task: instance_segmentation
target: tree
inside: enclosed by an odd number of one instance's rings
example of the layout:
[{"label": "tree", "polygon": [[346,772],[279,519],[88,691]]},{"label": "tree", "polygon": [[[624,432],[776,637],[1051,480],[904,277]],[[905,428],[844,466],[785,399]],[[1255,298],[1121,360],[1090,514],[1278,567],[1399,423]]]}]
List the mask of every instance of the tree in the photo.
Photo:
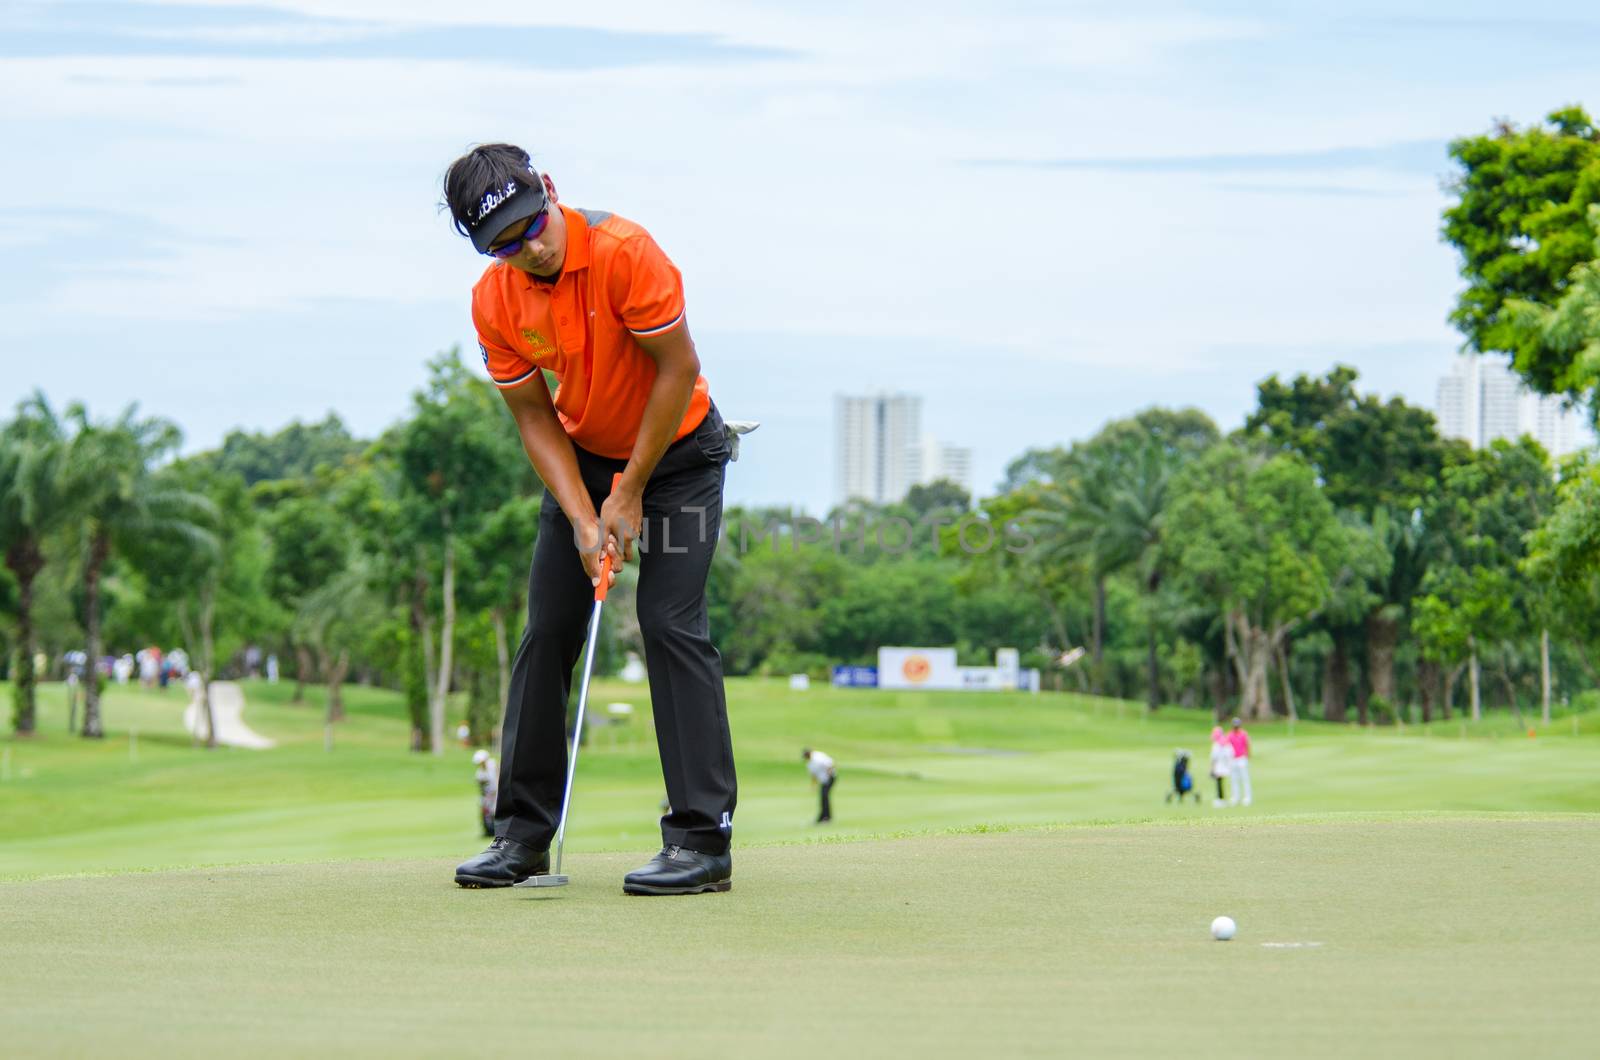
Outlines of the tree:
[{"label": "tree", "polygon": [[[460,363],[458,351],[452,350],[429,362],[429,383],[413,397],[413,416],[389,439],[400,478],[403,510],[415,527],[420,561],[417,572],[424,577],[432,562],[426,556],[438,557],[440,616],[437,664],[430,692],[430,739],[434,754],[443,754],[446,698],[452,682],[458,546],[461,540],[474,534],[482,520],[519,492],[531,492],[533,475],[510,416],[490,386],[470,375]],[[434,659],[431,621],[423,621],[424,660]]]},{"label": "tree", "polygon": [[[327,479],[319,484],[309,483],[274,505],[265,523],[271,544],[267,586],[274,600],[292,615],[299,612],[308,595],[330,582],[345,565],[350,548],[348,525],[330,501]],[[302,624],[293,624],[290,631],[297,662],[293,702],[301,703],[305,684],[313,669],[310,645],[296,635]]]},{"label": "tree", "polygon": [[1196,408],[1171,409],[1153,406],[1124,419],[1108,422],[1096,435],[1101,441],[1114,444],[1129,440],[1140,441],[1148,439],[1160,445],[1166,452],[1184,461],[1206,451],[1220,439],[1220,433],[1214,421],[1204,412]]},{"label": "tree", "polygon": [[[949,561],[903,559],[897,562],[876,564],[849,572],[845,591],[820,596],[812,589],[812,603],[816,617],[817,643],[823,655],[840,660],[858,660],[875,657],[878,647],[895,644],[946,645],[958,641],[955,590]],[[804,649],[804,639],[794,647]]]},{"label": "tree", "polygon": [[231,431],[220,449],[206,458],[218,472],[241,476],[246,486],[254,486],[261,482],[288,479],[310,479],[320,469],[336,469],[365,450],[367,443],[352,437],[338,416],[331,412],[321,422],[306,424],[296,421],[272,434]]},{"label": "tree", "polygon": [[126,556],[143,576],[151,596],[174,618],[200,681],[200,704],[207,720],[207,747],[216,747],[210,693],[211,682],[218,672],[218,659],[230,654],[217,648],[219,635],[235,647],[273,622],[275,613],[266,586],[266,544],[243,479],[237,475],[218,471],[205,459],[180,460],[154,473],[161,487],[190,491],[207,499],[214,512],[202,525],[208,541],[198,538],[191,530],[162,527],[127,544]]},{"label": "tree", "polygon": [[349,563],[341,566],[328,580],[302,597],[294,620],[297,637],[316,652],[327,693],[325,724],[329,727],[329,738],[331,743],[331,726],[344,719],[342,687],[349,670],[351,654],[362,646],[374,613],[381,610],[381,604],[371,592],[371,571],[362,557],[352,556]]},{"label": "tree", "polygon": [[467,545],[472,558],[472,575],[463,593],[463,601],[468,607],[488,611],[495,650],[498,696],[494,727],[505,707],[509,692],[510,664],[508,617],[522,610],[526,604],[528,571],[533,548],[537,541],[542,496],[513,496],[486,517]]},{"label": "tree", "polygon": [[1521,129],[1502,121],[1487,135],[1463,138],[1450,145],[1450,155],[1464,168],[1451,188],[1458,202],[1444,213],[1443,237],[1462,254],[1461,275],[1469,282],[1450,317],[1473,351],[1509,353],[1516,371],[1536,392],[1580,396],[1592,383],[1592,374],[1576,361],[1572,350],[1551,342],[1541,329],[1521,327],[1510,310],[1516,302],[1552,307],[1567,287],[1575,267],[1591,257],[1596,234],[1586,213],[1589,206],[1600,201],[1600,132],[1582,108],[1570,107],[1552,112],[1543,124]]},{"label": "tree", "polygon": [[1386,549],[1390,558],[1371,587],[1366,612],[1326,629],[1332,639],[1334,666],[1325,673],[1324,708],[1336,718],[1343,716],[1343,696],[1331,694],[1346,687],[1345,654],[1358,633],[1367,648],[1366,671],[1372,694],[1393,705],[1396,699],[1394,669],[1396,646],[1407,624],[1409,606],[1426,571],[1420,512],[1424,497],[1433,490],[1444,462],[1447,445],[1438,435],[1433,414],[1396,398],[1388,401],[1356,392],[1357,370],[1339,364],[1322,379],[1302,374],[1286,385],[1274,375],[1258,385],[1258,408],[1247,418],[1244,433],[1280,451],[1299,453],[1316,471],[1325,495],[1337,508],[1354,514]]},{"label": "tree", "polygon": [[966,511],[971,505],[970,495],[963,487],[947,479],[940,479],[928,484],[919,484],[911,487],[904,501],[905,506],[911,509],[919,519],[938,511],[953,511],[958,514]]},{"label": "tree", "polygon": [[1098,692],[1103,676],[1107,578],[1121,571],[1132,572],[1142,597],[1145,629],[1147,704],[1154,710],[1160,702],[1159,632],[1161,611],[1154,603],[1165,573],[1165,556],[1161,547],[1170,483],[1175,472],[1217,440],[1219,434],[1209,418],[1197,411],[1150,408],[1129,419],[1110,422],[1088,442],[1075,446],[1060,459],[1040,459],[1036,465],[1049,473],[1050,483],[1041,489],[1042,504],[1035,514],[1041,529],[1040,563],[1066,565],[1075,559],[1086,564],[1094,585],[1095,601],[1090,646],[1095,665],[1092,687]]},{"label": "tree", "polygon": [[[92,423],[83,405],[73,405],[67,415],[78,426],[68,451],[67,475],[74,511],[81,521],[81,540],[86,552],[84,578],[87,651],[91,662],[100,657],[100,580],[113,549],[123,549],[152,535],[185,537],[201,548],[214,548],[214,539],[205,528],[216,516],[215,508],[205,497],[152,474],[152,466],[181,443],[178,427],[159,418],[139,419],[132,405],[111,423]],[[82,735],[89,738],[103,737],[97,680],[87,680]]]},{"label": "tree", "polygon": [[1118,447],[1093,441],[1074,445],[1054,473],[1054,480],[1039,492],[1040,507],[1030,514],[1038,528],[1040,564],[1055,567],[1083,565],[1093,585],[1094,599],[1090,634],[1091,692],[1099,694],[1104,679],[1107,579],[1130,561],[1125,540],[1112,514],[1122,487],[1123,459]]},{"label": "tree", "polygon": [[[1015,595],[1039,608],[1045,627],[1039,646],[1042,653],[1054,660],[1071,647],[1088,641],[1093,623],[1093,587],[1087,565],[1081,557],[1069,553],[1044,563],[1039,538],[1054,529],[1039,517],[1052,481],[1021,474],[1014,479],[1021,483],[1008,491],[982,501],[979,509],[991,525],[1004,529],[1007,544],[968,561],[963,572],[963,589],[972,592],[972,578],[1008,584]],[[1085,668],[1077,667],[1072,672],[1081,690],[1089,688]],[[1012,464],[1013,471],[1020,471],[1021,460]],[[1060,670],[1051,672],[1051,678],[1060,678]],[[1066,452],[1057,451],[1064,460]]]},{"label": "tree", "polygon": [[0,554],[16,585],[18,665],[15,677],[13,726],[18,735],[32,735],[36,721],[36,681],[33,662],[37,649],[33,616],[34,582],[45,566],[44,540],[64,521],[68,511],[61,489],[67,445],[63,428],[41,392],[18,405],[16,418],[0,430]]},{"label": "tree", "polygon": [[1268,675],[1286,636],[1325,608],[1336,586],[1350,577],[1366,574],[1382,560],[1362,549],[1362,541],[1341,524],[1309,466],[1295,454],[1283,453],[1266,457],[1236,442],[1222,443],[1179,472],[1168,517],[1170,523],[1185,528],[1182,534],[1168,536],[1166,543],[1179,580],[1191,596],[1220,610],[1227,654],[1235,669],[1241,693],[1240,714],[1251,719],[1271,716]]},{"label": "tree", "polygon": [[1555,504],[1548,518],[1528,537],[1528,553],[1521,568],[1549,590],[1559,630],[1574,640],[1580,647],[1582,663],[1591,683],[1600,683],[1594,656],[1600,645],[1600,464],[1590,457],[1573,462],[1559,484]]},{"label": "tree", "polygon": [[1427,521],[1437,532],[1438,561],[1431,565],[1421,585],[1414,628],[1429,656],[1447,664],[1469,658],[1474,664],[1474,717],[1478,716],[1476,659],[1492,650],[1513,711],[1518,709],[1509,674],[1508,644],[1532,634],[1546,609],[1537,583],[1519,575],[1519,565],[1526,555],[1526,540],[1552,507],[1555,489],[1546,456],[1537,443],[1526,437],[1515,443],[1497,440],[1487,449],[1461,454],[1442,474],[1441,487],[1430,501]]},{"label": "tree", "polygon": [[1568,367],[1562,379],[1562,390],[1569,394],[1586,395],[1591,404],[1591,415],[1600,414],[1597,390],[1600,386],[1600,204],[1588,206],[1588,224],[1597,233],[1593,251],[1594,259],[1575,266],[1569,276],[1565,290],[1552,307],[1522,299],[1511,299],[1507,306],[1511,327],[1525,344],[1552,351],[1567,362]]}]

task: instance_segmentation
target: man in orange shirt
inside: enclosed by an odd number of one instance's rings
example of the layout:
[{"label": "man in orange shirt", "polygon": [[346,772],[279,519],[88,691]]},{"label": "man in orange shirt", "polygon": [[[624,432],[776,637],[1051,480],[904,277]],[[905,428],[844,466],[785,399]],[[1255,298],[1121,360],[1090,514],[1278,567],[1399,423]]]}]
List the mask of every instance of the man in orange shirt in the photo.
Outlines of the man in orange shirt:
[{"label": "man in orange shirt", "polygon": [[[629,894],[686,894],[729,890],[736,783],[719,656],[708,637],[706,579],[719,534],[725,466],[733,452],[726,427],[710,396],[685,319],[682,276],[643,228],[609,213],[560,206],[553,181],[535,171],[527,152],[510,144],[481,145],[452,163],[444,178],[444,200],[459,231],[493,261],[473,289],[472,312],[486,367],[513,416],[529,458],[546,487],[530,578],[528,623],[514,663],[505,718],[494,841],[487,851],[457,867],[456,882],[467,887],[507,886],[548,870],[548,847],[557,827],[566,772],[566,707],[600,573],[602,550],[612,556],[612,570],[639,555],[638,610],[669,810],[661,819],[664,848],[651,862],[623,879]],[[553,396],[545,375],[560,382]]]}]

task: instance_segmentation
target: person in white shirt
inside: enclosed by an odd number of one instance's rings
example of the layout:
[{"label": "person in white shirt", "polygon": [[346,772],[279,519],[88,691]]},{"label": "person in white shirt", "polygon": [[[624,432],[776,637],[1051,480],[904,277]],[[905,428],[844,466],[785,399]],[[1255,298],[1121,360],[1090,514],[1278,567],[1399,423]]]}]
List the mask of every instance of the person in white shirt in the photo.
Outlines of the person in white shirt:
[{"label": "person in white shirt", "polygon": [[494,824],[498,791],[498,763],[487,750],[479,749],[474,754],[472,759],[475,766],[475,778],[478,784],[480,795],[480,818],[486,837],[495,835]]},{"label": "person in white shirt", "polygon": [[825,753],[807,748],[802,751],[802,758],[806,761],[808,771],[820,789],[820,812],[816,823],[823,823],[831,820],[831,810],[830,793],[836,779],[835,761]]},{"label": "person in white shirt", "polygon": [[1212,731],[1212,745],[1210,755],[1210,774],[1216,785],[1216,797],[1213,802],[1214,808],[1225,805],[1224,781],[1232,775],[1234,757],[1231,743],[1223,729],[1218,725]]}]

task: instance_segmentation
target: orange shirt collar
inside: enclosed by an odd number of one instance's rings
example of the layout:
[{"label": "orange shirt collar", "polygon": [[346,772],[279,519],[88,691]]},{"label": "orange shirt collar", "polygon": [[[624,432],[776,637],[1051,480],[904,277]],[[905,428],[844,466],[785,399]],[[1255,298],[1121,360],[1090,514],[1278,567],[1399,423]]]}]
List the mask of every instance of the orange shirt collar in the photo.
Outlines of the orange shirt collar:
[{"label": "orange shirt collar", "polygon": [[[560,279],[590,265],[589,225],[584,215],[580,211],[556,203],[566,222],[567,246]],[[532,274],[524,272],[523,277],[527,286],[551,286],[535,279]]]}]

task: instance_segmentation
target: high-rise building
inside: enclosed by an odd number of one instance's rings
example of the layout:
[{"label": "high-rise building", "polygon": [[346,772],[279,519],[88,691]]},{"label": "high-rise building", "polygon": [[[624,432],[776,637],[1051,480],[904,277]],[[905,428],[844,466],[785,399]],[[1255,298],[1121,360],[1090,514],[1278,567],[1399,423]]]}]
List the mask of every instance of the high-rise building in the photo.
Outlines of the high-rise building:
[{"label": "high-rise building", "polygon": [[1453,371],[1439,380],[1437,389],[1436,412],[1440,433],[1445,437],[1464,439],[1476,448],[1479,436],[1479,409],[1481,394],[1476,369],[1466,370],[1458,363]]},{"label": "high-rise building", "polygon": [[1436,411],[1441,435],[1465,440],[1474,448],[1483,448],[1496,439],[1513,440],[1527,433],[1539,442],[1553,458],[1563,457],[1589,444],[1589,434],[1577,409],[1564,407],[1561,398],[1529,392],[1505,364],[1469,354],[1458,357],[1451,373],[1439,380]]},{"label": "high-rise building", "polygon": [[907,394],[836,397],[835,494],[839,503],[859,498],[879,504],[899,501],[917,480],[918,446],[921,436],[921,397]]},{"label": "high-rise building", "polygon": [[939,480],[950,481],[962,487],[970,496],[972,492],[972,452],[970,448],[945,445],[934,438],[925,436],[916,448],[917,455],[914,479],[916,484],[926,485]]}]

